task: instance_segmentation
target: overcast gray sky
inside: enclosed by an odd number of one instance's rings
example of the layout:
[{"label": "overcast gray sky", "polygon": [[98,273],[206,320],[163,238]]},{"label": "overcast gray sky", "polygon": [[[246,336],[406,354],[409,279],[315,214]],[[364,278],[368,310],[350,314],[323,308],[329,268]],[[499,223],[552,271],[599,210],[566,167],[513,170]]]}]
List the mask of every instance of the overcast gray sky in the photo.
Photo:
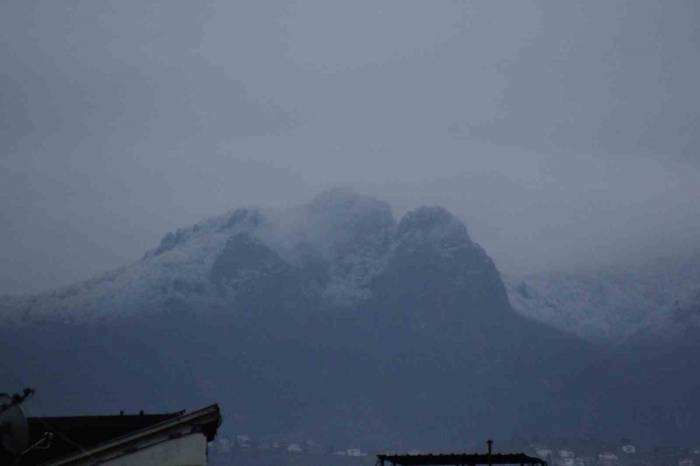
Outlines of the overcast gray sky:
[{"label": "overcast gray sky", "polygon": [[442,204],[460,216],[503,271],[521,272],[602,264],[698,250],[700,234],[700,91],[700,4],[696,1],[458,1],[438,0],[298,1],[1,1],[0,5],[0,294],[53,288],[136,260],[168,231],[240,205],[282,206],[304,202],[324,188],[342,185],[389,200],[397,214],[419,204]]}]

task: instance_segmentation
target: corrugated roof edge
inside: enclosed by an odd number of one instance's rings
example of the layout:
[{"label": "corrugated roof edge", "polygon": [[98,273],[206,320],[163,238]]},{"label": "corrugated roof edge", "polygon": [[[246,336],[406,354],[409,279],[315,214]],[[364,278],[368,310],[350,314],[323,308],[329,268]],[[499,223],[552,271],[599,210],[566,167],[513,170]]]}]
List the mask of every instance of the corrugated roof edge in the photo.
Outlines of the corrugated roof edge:
[{"label": "corrugated roof edge", "polygon": [[403,466],[428,466],[449,465],[470,466],[477,465],[500,464],[546,465],[548,463],[540,458],[529,456],[523,453],[504,453],[482,454],[452,453],[439,453],[435,454],[377,454],[377,463],[389,462]]},{"label": "corrugated roof edge", "polygon": [[101,462],[120,455],[126,445],[133,443],[142,443],[144,448],[161,442],[164,434],[187,425],[193,425],[193,431],[198,431],[205,435],[207,441],[213,440],[222,421],[219,404],[213,404],[189,413],[183,412],[182,414],[159,423],[114,439],[78,453],[45,463],[40,466],[61,466],[68,465],[85,458],[97,459]]}]

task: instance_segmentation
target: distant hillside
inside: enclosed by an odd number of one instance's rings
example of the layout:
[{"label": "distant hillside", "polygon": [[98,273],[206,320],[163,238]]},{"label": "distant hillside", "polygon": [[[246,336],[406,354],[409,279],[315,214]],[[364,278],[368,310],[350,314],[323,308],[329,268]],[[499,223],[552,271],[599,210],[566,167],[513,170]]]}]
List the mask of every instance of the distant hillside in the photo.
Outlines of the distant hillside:
[{"label": "distant hillside", "polygon": [[581,272],[553,273],[521,277],[511,276],[506,277],[509,299],[515,309],[522,314],[593,341],[619,344],[641,338],[677,338],[687,331],[700,328],[700,259],[700,255],[655,262],[644,266],[631,266]]}]

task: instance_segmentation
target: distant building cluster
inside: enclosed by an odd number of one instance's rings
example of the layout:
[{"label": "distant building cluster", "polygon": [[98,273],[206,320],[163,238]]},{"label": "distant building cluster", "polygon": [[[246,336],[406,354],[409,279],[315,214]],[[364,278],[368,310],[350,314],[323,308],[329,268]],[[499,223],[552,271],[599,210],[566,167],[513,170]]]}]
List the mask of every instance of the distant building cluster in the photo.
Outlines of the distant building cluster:
[{"label": "distant building cluster", "polygon": [[615,447],[605,446],[593,447],[589,446],[578,451],[574,449],[548,446],[549,445],[531,445],[530,450],[534,455],[547,461],[550,466],[700,466],[700,448],[690,449],[683,449],[659,448],[648,450],[641,450],[633,442],[625,441]]},{"label": "distant building cluster", "polygon": [[360,458],[366,457],[370,454],[357,447],[337,448],[323,446],[314,440],[295,441],[269,440],[258,440],[247,434],[238,434],[231,436],[221,435],[214,441],[209,444],[209,451],[211,456],[218,459],[221,464],[230,464],[226,462],[222,463],[222,460],[233,460],[237,457],[244,458],[252,454],[259,455],[268,454],[277,458],[286,457],[294,458],[302,456],[314,456],[318,457],[325,456]]},{"label": "distant building cluster", "polygon": [[[248,434],[228,435],[221,433],[208,447],[213,466],[249,466],[253,465],[294,466],[331,466],[364,465],[374,464],[374,452],[368,452],[355,445],[341,447],[324,446],[313,440],[298,440],[292,441],[256,439]],[[528,445],[527,453],[547,461],[549,466],[700,466],[700,447],[687,449],[676,448],[641,449],[634,442],[626,440],[618,443],[592,442],[583,445],[573,444],[542,443]],[[408,454],[420,454],[419,450],[410,450]]]}]

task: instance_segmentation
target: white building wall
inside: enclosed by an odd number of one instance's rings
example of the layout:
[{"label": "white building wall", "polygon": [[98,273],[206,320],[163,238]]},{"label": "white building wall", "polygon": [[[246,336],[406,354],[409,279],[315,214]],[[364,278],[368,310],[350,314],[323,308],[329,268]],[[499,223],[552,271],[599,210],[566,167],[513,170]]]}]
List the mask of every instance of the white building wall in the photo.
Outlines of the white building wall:
[{"label": "white building wall", "polygon": [[197,433],[169,440],[152,446],[100,464],[107,466],[207,466],[207,461],[206,455],[207,443],[205,436],[201,433]]}]

